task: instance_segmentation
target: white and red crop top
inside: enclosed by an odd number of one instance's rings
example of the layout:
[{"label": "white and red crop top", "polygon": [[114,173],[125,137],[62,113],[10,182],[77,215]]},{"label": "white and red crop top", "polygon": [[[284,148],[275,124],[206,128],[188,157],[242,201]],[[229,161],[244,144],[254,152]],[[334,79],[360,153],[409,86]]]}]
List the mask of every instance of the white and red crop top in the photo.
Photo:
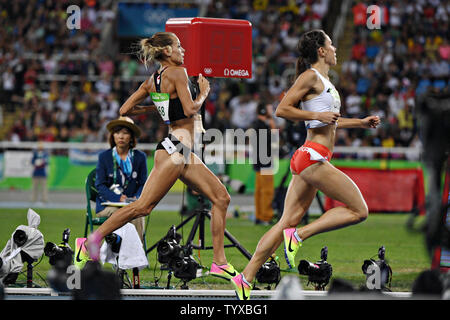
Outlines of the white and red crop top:
[{"label": "white and red crop top", "polygon": [[[324,90],[317,96],[309,100],[300,102],[301,108],[304,110],[316,112],[340,112],[341,103],[339,94],[332,83],[327,79],[320,74],[315,68],[311,68],[320,78],[324,85]],[[328,125],[318,120],[306,120],[305,123],[307,129],[312,128],[316,128]]]}]

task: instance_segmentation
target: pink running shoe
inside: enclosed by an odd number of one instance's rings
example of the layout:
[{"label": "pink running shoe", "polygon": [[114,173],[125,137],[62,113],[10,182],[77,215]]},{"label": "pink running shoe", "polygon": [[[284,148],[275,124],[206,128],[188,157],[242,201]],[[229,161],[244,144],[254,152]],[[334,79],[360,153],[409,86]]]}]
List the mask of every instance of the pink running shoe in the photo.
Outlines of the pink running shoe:
[{"label": "pink running shoe", "polygon": [[231,279],[230,283],[231,282],[235,290],[236,296],[239,300],[250,300],[250,298],[252,286],[244,279],[242,274],[239,274]]},{"label": "pink running shoe", "polygon": [[283,230],[284,242],[284,246],[285,258],[290,269],[295,268],[295,257],[298,250],[302,245],[302,241],[301,240],[298,236],[296,232],[296,228],[289,228]]},{"label": "pink running shoe", "polygon": [[239,274],[230,263],[228,263],[224,265],[217,265],[216,263],[212,263],[210,270],[210,275],[218,277],[226,280],[230,280],[234,277]]},{"label": "pink running shoe", "polygon": [[100,257],[100,251],[101,245],[103,238],[101,234],[97,231],[94,231],[93,233],[89,235],[87,239],[87,243],[85,243],[85,245],[88,251],[89,255],[90,258],[95,261],[99,261]]}]

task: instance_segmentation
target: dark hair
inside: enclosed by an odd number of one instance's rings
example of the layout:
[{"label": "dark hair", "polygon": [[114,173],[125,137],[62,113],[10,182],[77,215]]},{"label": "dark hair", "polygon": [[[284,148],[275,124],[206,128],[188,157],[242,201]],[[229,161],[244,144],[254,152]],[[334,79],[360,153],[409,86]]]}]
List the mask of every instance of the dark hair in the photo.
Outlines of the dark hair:
[{"label": "dark hair", "polygon": [[111,131],[109,138],[109,143],[111,148],[115,147],[116,145],[115,141],[114,140],[114,133],[116,133],[123,129],[126,129],[129,133],[131,135],[130,140],[129,148],[132,149],[137,145],[137,140],[134,133],[128,128],[124,126],[120,126],[120,125],[112,128]]},{"label": "dark hair", "polygon": [[297,47],[299,53],[299,57],[296,64],[296,78],[302,73],[307,70],[310,66],[318,61],[318,54],[317,50],[321,47],[325,46],[326,37],[326,33],[322,30],[312,30],[305,33],[300,37]]}]

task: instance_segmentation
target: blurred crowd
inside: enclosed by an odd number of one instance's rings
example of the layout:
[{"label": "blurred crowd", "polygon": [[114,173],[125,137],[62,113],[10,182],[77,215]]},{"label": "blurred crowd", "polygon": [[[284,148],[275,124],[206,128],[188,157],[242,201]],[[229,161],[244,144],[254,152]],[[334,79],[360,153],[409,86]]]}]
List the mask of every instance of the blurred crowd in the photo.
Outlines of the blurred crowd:
[{"label": "blurred crowd", "polygon": [[[107,137],[106,123],[117,116],[121,104],[156,67],[145,68],[131,52],[111,51],[107,45],[121,40],[107,32],[116,19],[116,1],[74,0],[69,1],[33,0],[0,0],[0,104],[4,113],[17,111],[15,123],[5,138],[14,141],[66,141],[105,142]],[[336,85],[341,95],[342,115],[348,117],[363,117],[370,114],[378,114],[383,121],[378,130],[339,130],[337,144],[341,146],[413,146],[418,143],[417,122],[414,111],[416,96],[430,89],[449,87],[449,51],[448,20],[450,16],[450,1],[428,0],[354,1],[350,13],[354,23],[353,42],[348,60],[340,62],[341,69]],[[206,16],[249,20],[252,24],[253,40],[253,77],[247,80],[211,79],[211,92],[206,105],[205,126],[224,130],[230,128],[249,128],[256,119],[256,107],[260,101],[276,106],[292,82],[297,57],[296,46],[300,33],[315,28],[323,28],[324,18],[331,14],[329,0],[266,1],[234,0],[209,1]],[[138,116],[135,120],[144,132],[140,142],[155,143],[166,134],[166,127],[156,114]],[[366,7],[376,3],[381,9],[381,29],[371,29],[366,26]],[[68,14],[65,9],[73,3],[81,8],[81,30],[70,30],[66,25]],[[294,125],[276,117],[275,122],[282,132],[289,132]]]},{"label": "blurred crowd", "polygon": [[341,131],[337,144],[354,146],[367,145],[390,147],[398,146],[405,147],[420,144],[418,133],[418,120],[415,113],[415,98],[429,90],[448,90],[450,71],[449,58],[450,54],[449,35],[450,1],[424,0],[374,1],[380,9],[380,29],[368,29],[366,17],[367,7],[375,3],[373,1],[354,1],[352,9],[355,36],[353,41],[350,58],[343,63],[339,84],[340,92],[344,100],[345,111],[348,117],[362,117],[369,114],[378,114],[382,120],[382,125],[373,135],[369,132]]}]

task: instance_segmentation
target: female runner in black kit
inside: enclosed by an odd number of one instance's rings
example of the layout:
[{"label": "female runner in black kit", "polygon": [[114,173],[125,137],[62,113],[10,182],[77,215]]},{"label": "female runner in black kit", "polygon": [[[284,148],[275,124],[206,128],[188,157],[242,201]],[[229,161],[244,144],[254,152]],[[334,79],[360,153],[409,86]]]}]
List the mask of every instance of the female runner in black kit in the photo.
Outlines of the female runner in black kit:
[{"label": "female runner in black kit", "polygon": [[140,41],[140,53],[142,62],[146,65],[153,60],[159,61],[160,69],[148,79],[142,83],[138,90],[132,94],[120,108],[120,116],[136,115],[153,111],[155,106],[138,106],[149,95],[165,123],[169,125],[169,135],[156,146],[154,166],[149,175],[139,199],[117,211],[109,218],[93,233],[89,237],[86,245],[92,260],[98,260],[101,241],[104,237],[133,219],[148,215],[174,184],[178,178],[192,188],[207,197],[212,203],[211,216],[211,228],[213,247],[213,258],[210,274],[229,280],[234,276],[238,274],[226,258],[224,248],[224,235],[227,209],[230,201],[230,197],[226,189],[217,176],[212,173],[195,153],[191,152],[194,142],[194,128],[195,121],[199,121],[198,113],[210,90],[209,82],[200,73],[198,79],[199,93],[190,81],[185,68],[181,66],[184,61],[184,50],[175,34],[168,32],[159,32],[148,38]]}]

